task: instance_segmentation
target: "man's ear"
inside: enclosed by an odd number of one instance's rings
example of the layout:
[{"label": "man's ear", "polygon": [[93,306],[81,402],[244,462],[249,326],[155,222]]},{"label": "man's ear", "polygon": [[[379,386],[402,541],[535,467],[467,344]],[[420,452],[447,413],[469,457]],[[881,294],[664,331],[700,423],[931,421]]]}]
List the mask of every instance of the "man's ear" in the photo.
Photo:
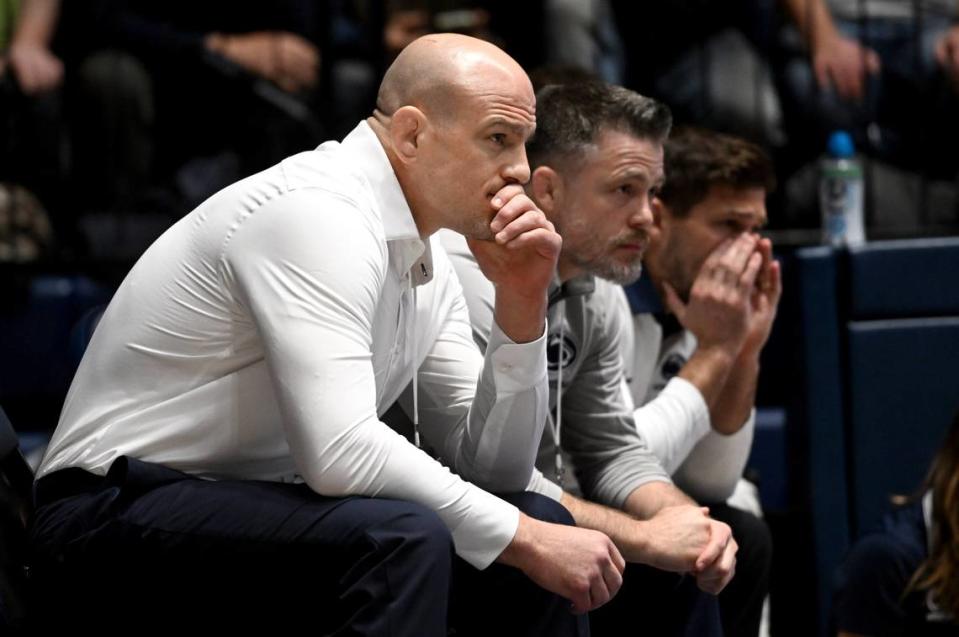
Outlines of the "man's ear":
[{"label": "man's ear", "polygon": [[548,166],[539,166],[533,171],[530,182],[530,190],[534,202],[550,220],[561,203],[564,193],[564,184],[561,176],[552,168]]},{"label": "man's ear", "polygon": [[658,196],[653,196],[650,202],[650,206],[653,217],[653,226],[660,230],[663,228],[664,219],[667,219],[672,215],[668,207]]},{"label": "man's ear", "polygon": [[391,117],[390,126],[390,135],[394,150],[398,158],[405,163],[414,162],[420,150],[423,135],[427,126],[427,119],[424,113],[416,107],[407,105],[397,109]]}]

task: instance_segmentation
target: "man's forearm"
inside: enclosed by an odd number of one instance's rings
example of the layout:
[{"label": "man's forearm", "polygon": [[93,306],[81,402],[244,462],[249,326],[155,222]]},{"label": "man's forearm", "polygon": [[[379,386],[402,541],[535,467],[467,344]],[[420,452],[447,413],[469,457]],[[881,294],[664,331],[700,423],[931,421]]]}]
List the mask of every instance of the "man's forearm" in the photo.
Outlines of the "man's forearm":
[{"label": "man's forearm", "polygon": [[627,561],[634,563],[645,563],[647,551],[645,539],[640,521],[621,511],[580,499],[564,491],[559,502],[572,514],[577,526],[603,532],[612,540]]},{"label": "man's forearm", "polygon": [[714,430],[725,435],[729,435],[739,431],[748,418],[755,402],[755,398],[759,372],[759,363],[758,356],[740,356],[730,370],[727,376],[725,386],[710,409],[712,426]]},{"label": "man's forearm", "polygon": [[[710,538],[710,521],[703,510],[691,502],[676,489],[665,483],[650,483],[670,488],[654,494],[664,507],[650,520],[637,519],[625,512],[582,500],[564,492],[560,501],[572,514],[578,526],[602,532],[611,539],[627,562],[646,564],[661,569],[676,572],[691,571]],[[641,487],[632,495],[642,496]]]},{"label": "man's forearm", "polygon": [[691,357],[679,372],[678,376],[693,384],[700,392],[709,409],[711,420],[715,415],[715,408],[720,402],[730,374],[732,372],[736,357],[735,352],[730,352],[724,347],[716,347],[708,348],[698,347]]},{"label": "man's forearm", "polygon": [[789,14],[810,50],[814,49],[826,39],[837,35],[836,27],[828,8],[822,0],[783,0]]},{"label": "man's forearm", "polygon": [[15,43],[28,43],[39,46],[49,47],[58,19],[60,7],[60,0],[28,0],[23,3],[13,39]]},{"label": "man's forearm", "polygon": [[652,517],[665,507],[684,505],[696,505],[694,501],[673,484],[666,482],[655,481],[646,483],[633,490],[624,502],[624,510],[631,515],[644,520]]}]

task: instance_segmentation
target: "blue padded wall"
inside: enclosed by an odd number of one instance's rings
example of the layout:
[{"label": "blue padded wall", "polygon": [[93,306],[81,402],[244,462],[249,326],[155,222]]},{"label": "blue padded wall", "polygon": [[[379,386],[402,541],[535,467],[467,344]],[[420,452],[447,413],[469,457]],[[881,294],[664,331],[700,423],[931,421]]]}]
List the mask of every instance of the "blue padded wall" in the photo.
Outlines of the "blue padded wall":
[{"label": "blue padded wall", "polygon": [[840,327],[840,310],[837,303],[838,269],[840,263],[835,252],[828,247],[797,250],[797,261],[800,331],[798,338],[802,362],[796,376],[797,392],[794,413],[798,416],[789,418],[791,454],[800,466],[790,471],[797,476],[797,495],[810,514],[813,576],[816,592],[818,634],[826,635],[827,613],[831,603],[833,573],[849,546],[848,507],[846,480],[843,387],[844,363],[841,354]]},{"label": "blue padded wall", "polygon": [[851,249],[849,257],[850,316],[855,319],[920,317],[929,316],[959,315],[959,238],[929,239],[877,242]]},{"label": "blue padded wall", "polygon": [[959,317],[853,322],[849,324],[850,382],[849,386],[850,422],[849,442],[851,471],[849,488],[854,536],[859,536],[877,524],[883,512],[889,508],[890,494],[911,494],[919,487],[931,459],[954,413],[959,407]]}]

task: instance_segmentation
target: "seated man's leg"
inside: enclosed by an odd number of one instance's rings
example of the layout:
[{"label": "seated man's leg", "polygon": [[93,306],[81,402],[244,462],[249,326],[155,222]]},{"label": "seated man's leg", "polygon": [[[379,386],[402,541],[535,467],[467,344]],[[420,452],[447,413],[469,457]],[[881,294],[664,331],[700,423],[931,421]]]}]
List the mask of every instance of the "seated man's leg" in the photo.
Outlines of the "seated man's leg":
[{"label": "seated man's leg", "polygon": [[694,577],[664,571],[640,564],[627,564],[620,593],[609,603],[590,614],[592,634],[598,637],[609,637],[621,635],[632,635],[664,637],[722,637],[717,597],[698,589]]},{"label": "seated man's leg", "polygon": [[[508,636],[515,635],[553,637],[589,635],[587,616],[572,615],[570,601],[540,588],[519,569],[495,563],[481,572],[462,560],[455,559],[450,622],[458,637],[473,636]],[[515,505],[526,514],[534,518],[550,522],[573,525],[573,518],[565,508],[557,502],[535,493],[527,492],[499,496]]]},{"label": "seated man's leg", "polygon": [[755,637],[759,634],[763,604],[769,590],[772,556],[772,539],[766,522],[750,512],[724,504],[710,505],[710,513],[712,517],[729,525],[738,544],[736,574],[719,596],[721,617],[726,637]]},{"label": "seated man's leg", "polygon": [[413,503],[385,499],[321,497],[304,485],[249,481],[206,481],[131,459],[119,459],[106,479],[93,478],[92,487],[82,492],[45,501],[40,481],[34,538],[43,615],[50,624],[103,626],[105,622],[168,628],[207,625],[220,627],[310,626],[318,633],[374,635],[445,635],[452,544],[449,532],[434,513]]}]

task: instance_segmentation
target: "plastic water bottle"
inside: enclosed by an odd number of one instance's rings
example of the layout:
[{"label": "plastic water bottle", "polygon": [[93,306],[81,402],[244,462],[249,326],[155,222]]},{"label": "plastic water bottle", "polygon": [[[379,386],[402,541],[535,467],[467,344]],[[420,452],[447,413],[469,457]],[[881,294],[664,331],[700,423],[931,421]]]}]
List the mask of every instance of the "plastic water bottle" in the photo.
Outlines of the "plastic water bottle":
[{"label": "plastic water bottle", "polygon": [[856,158],[854,145],[849,133],[840,130],[833,133],[828,140],[827,156],[821,160],[820,185],[820,206],[822,218],[822,230],[823,242],[835,246],[850,246],[864,243],[863,171],[861,162]]}]

